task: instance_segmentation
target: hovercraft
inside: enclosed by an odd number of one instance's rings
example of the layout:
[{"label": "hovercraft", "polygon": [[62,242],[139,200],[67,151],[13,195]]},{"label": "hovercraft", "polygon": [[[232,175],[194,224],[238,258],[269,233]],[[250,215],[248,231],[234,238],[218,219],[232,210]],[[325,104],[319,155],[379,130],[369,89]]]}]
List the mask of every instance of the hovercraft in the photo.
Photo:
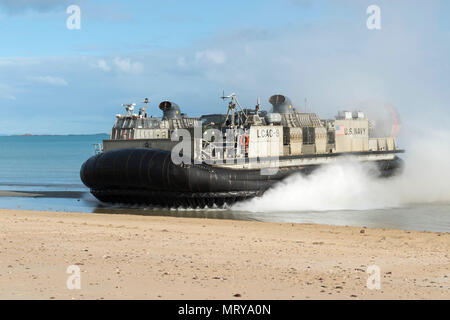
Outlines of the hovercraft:
[{"label": "hovercraft", "polygon": [[260,111],[260,103],[253,109],[243,109],[234,94],[224,98],[230,99],[227,113],[206,115],[199,118],[190,118],[181,113],[179,105],[165,100],[158,107],[164,112],[161,118],[147,117],[148,98],[138,114],[134,113],[134,104],[124,105],[128,113],[117,116],[109,140],[104,140],[101,150],[83,164],[80,173],[81,179],[95,197],[104,203],[137,204],[176,207],[197,207],[230,205],[236,202],[259,196],[280,181],[293,174],[309,174],[321,166],[331,163],[346,156],[361,162],[373,163],[373,173],[385,178],[400,173],[404,162],[396,155],[405,151],[397,148],[395,137],[375,137],[373,127],[363,112],[340,111],[334,119],[319,119],[315,113],[297,112],[290,99],[282,95],[274,95],[268,100],[272,105],[272,112]]}]

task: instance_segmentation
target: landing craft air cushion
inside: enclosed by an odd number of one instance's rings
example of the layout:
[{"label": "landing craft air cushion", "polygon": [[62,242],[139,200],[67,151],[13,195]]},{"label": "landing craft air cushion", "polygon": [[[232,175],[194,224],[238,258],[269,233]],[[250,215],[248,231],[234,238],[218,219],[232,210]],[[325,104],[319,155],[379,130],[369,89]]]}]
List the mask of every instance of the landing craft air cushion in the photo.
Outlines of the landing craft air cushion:
[{"label": "landing craft air cushion", "polygon": [[340,111],[334,119],[320,119],[315,113],[297,112],[290,99],[282,95],[274,95],[268,100],[273,107],[271,112],[261,111],[259,101],[254,109],[242,109],[235,94],[221,98],[229,100],[227,113],[206,115],[199,118],[191,118],[181,113],[180,107],[173,102],[163,101],[159,106],[163,113],[161,118],[147,117],[148,98],[138,114],[134,114],[134,104],[125,106],[128,113],[117,116],[109,140],[104,140],[102,149],[83,164],[80,173],[82,181],[96,198],[105,203],[139,204],[176,207],[180,206],[199,207],[229,204],[261,195],[270,188],[292,174],[308,174],[321,166],[329,164],[345,156],[350,156],[357,161],[373,163],[377,176],[388,177],[400,172],[404,162],[396,155],[405,151],[398,149],[394,136],[380,137],[375,135],[373,126],[363,112]]}]

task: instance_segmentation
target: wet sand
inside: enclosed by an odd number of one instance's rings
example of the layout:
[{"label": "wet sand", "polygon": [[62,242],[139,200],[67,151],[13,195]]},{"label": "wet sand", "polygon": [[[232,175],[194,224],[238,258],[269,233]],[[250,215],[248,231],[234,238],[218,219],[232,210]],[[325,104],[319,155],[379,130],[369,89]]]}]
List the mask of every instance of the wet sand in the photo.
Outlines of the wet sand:
[{"label": "wet sand", "polygon": [[[17,210],[0,210],[0,299],[450,299],[450,233],[439,233],[300,224],[287,224],[262,222],[104,214],[44,212]],[[69,290],[65,284],[69,276],[65,271],[69,265],[77,265],[81,271],[81,290]],[[369,265],[378,265],[381,271],[381,288],[372,290],[366,287]]]},{"label": "wet sand", "polygon": [[86,192],[74,191],[26,191],[4,190],[0,190],[0,197],[15,197],[46,198],[62,198],[66,199],[77,198],[81,198]]}]

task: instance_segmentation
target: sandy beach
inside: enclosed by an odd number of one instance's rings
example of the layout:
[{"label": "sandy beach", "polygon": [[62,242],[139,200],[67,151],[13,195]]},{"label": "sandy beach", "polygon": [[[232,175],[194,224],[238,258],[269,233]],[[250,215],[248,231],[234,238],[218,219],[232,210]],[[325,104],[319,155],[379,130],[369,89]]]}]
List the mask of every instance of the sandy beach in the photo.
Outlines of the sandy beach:
[{"label": "sandy beach", "polygon": [[[0,210],[0,299],[309,299],[450,299],[450,233],[440,233],[316,225],[271,223],[185,218],[159,217],[127,215],[45,212],[17,210]],[[81,289],[68,290],[66,282],[69,276],[66,272],[70,265],[79,266]],[[380,289],[369,289],[366,284],[369,276],[366,269],[373,264],[380,268]]]}]

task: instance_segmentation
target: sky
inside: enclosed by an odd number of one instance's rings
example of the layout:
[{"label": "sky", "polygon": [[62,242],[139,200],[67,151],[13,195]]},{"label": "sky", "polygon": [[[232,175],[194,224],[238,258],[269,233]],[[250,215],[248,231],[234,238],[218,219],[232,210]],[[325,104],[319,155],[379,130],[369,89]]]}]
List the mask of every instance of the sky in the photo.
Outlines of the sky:
[{"label": "sky", "polygon": [[[177,102],[184,113],[195,116],[207,113],[226,113],[226,103],[220,99],[221,94],[235,92],[243,106],[253,107],[260,96],[263,109],[269,109],[268,97],[278,93],[288,95],[298,109],[317,112],[321,117],[333,117],[339,109],[363,109],[369,105],[392,105],[397,109],[404,124],[446,129],[449,122],[450,80],[450,1],[364,0],[248,0],[244,1],[186,0],[149,1],[89,0],[0,0],[0,134],[65,134],[109,132],[117,113],[124,113],[122,103],[140,103],[147,96],[150,100],[149,114],[160,116],[158,105],[163,99]],[[71,5],[78,5],[81,12],[81,29],[73,30],[67,29],[67,8]],[[381,30],[369,30],[366,25],[368,7],[374,4],[380,7]]]}]

